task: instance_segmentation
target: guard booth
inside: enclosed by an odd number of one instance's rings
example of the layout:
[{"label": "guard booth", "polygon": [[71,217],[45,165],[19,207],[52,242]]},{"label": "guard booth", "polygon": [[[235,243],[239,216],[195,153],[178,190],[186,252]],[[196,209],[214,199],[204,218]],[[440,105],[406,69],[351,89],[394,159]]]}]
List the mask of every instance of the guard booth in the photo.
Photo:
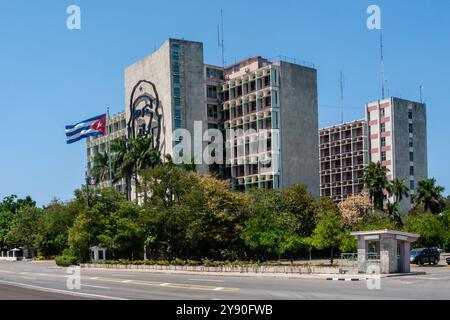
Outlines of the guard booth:
[{"label": "guard booth", "polygon": [[420,235],[385,229],[387,230],[353,232],[352,235],[355,236],[358,242],[358,273],[373,273],[377,267],[381,274],[400,273],[410,273],[410,244],[418,240]]},{"label": "guard booth", "polygon": [[106,249],[98,246],[94,246],[90,248],[90,257],[92,261],[102,261],[106,260]]}]

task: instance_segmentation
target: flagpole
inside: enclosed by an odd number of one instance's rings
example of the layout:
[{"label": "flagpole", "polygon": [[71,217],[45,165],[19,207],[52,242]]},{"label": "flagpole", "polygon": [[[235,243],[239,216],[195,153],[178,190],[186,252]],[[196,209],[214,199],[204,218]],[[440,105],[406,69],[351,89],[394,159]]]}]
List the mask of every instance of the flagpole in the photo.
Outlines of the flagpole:
[{"label": "flagpole", "polygon": [[107,149],[108,156],[109,176],[109,185],[111,189],[113,187],[112,174],[112,169],[111,152],[110,129],[109,131],[110,126],[110,114],[109,107],[107,107],[107,119],[106,123],[107,141],[107,145],[108,151]]}]

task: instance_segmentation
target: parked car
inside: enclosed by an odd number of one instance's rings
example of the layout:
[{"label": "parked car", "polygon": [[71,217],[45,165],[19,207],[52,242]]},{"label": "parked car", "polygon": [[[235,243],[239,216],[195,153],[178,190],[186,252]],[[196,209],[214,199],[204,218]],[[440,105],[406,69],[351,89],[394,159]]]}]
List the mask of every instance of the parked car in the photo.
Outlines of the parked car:
[{"label": "parked car", "polygon": [[450,267],[450,257],[447,257],[446,260],[447,263]]},{"label": "parked car", "polygon": [[433,264],[437,265],[439,263],[440,259],[440,255],[439,251],[435,248],[417,248],[419,249],[415,249],[411,250],[410,255],[410,261],[411,263],[421,265],[425,263]]}]

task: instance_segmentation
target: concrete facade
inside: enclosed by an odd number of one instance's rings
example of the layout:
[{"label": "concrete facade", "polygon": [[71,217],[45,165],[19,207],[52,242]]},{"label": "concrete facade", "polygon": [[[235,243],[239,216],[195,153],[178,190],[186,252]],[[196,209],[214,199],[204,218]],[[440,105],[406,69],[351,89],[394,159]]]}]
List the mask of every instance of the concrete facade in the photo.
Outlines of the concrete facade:
[{"label": "concrete facade", "polygon": [[364,170],[369,163],[368,142],[368,129],[366,120],[357,120],[348,123],[320,129],[319,133],[320,145],[320,159],[321,193],[321,197],[329,197],[335,201],[341,201],[349,196],[358,194],[362,192],[364,188],[364,184],[363,180]]},{"label": "concrete facade", "polygon": [[[240,190],[246,190],[251,188],[276,189],[288,188],[299,183],[304,184],[315,197],[319,197],[318,153],[317,146],[318,138],[316,133],[318,129],[317,74],[315,69],[281,61],[272,62],[260,57],[254,57],[225,69],[225,81],[222,87],[224,129],[243,130],[243,134],[236,137],[226,139],[226,152],[233,188]],[[257,150],[253,146],[262,144],[268,146],[263,150]],[[270,165],[265,165],[263,159],[270,159]],[[253,129],[257,134],[252,133]]]},{"label": "concrete facade", "polygon": [[404,198],[400,204],[400,212],[406,212],[412,208],[412,197],[415,193],[418,182],[428,178],[427,149],[427,131],[426,108],[425,104],[393,97],[388,99],[382,100],[367,104],[366,109],[366,117],[369,127],[369,132],[370,158],[372,162],[381,162],[389,171],[388,178],[389,182],[396,178],[405,180],[406,185],[410,190],[410,197]]},{"label": "concrete facade", "polygon": [[317,81],[317,70],[315,69],[281,61],[280,64],[280,123],[281,187],[288,188],[300,182],[306,186],[313,196],[319,197],[320,180],[319,176],[318,147],[317,149],[318,139],[317,135],[318,129],[318,104]]},{"label": "concrete facade", "polygon": [[[221,177],[229,180],[234,189],[241,190],[252,188],[277,189],[290,187],[295,184],[304,184],[315,197],[319,197],[319,169],[317,144],[318,116],[317,71],[313,68],[282,61],[273,62],[259,57],[250,58],[228,67],[221,67],[204,64],[203,43],[170,38],[155,52],[126,68],[124,75],[125,83],[125,119],[128,138],[142,133],[159,137],[159,149],[163,155],[182,155],[185,160],[195,160],[199,172],[209,172],[213,170]],[[208,129],[219,129],[224,135],[223,155],[227,162],[217,166],[208,166],[202,159],[203,152],[210,142],[204,141],[203,133]],[[180,145],[185,141],[176,129],[187,129],[192,137],[190,155]],[[257,134],[246,134],[228,139],[225,131],[230,129],[255,129]],[[264,154],[250,152],[250,144],[263,143],[268,147]],[[94,143],[101,143],[103,137],[88,142],[90,149]],[[266,160],[271,166],[263,165],[261,159]],[[131,195],[136,195],[133,181]]]},{"label": "concrete facade", "polygon": [[[124,112],[111,116],[107,123],[108,127],[107,134],[95,137],[88,138],[86,141],[87,159],[87,177],[92,177],[92,172],[94,165],[94,159],[96,154],[103,154],[107,152],[107,146],[108,140],[113,141],[117,139],[124,139],[127,137],[126,120],[126,116]],[[109,179],[96,184],[92,181],[89,183],[94,183],[94,189],[99,189],[109,187]],[[113,185],[118,191],[123,192],[125,191],[125,181],[119,181]]]}]

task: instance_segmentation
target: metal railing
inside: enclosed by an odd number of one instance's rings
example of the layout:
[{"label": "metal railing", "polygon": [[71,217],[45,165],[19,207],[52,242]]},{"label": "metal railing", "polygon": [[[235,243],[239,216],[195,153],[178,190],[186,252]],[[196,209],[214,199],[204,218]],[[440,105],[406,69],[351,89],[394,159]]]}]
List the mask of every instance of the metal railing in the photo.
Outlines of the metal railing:
[{"label": "metal railing", "polygon": [[367,253],[366,256],[366,260],[380,260],[380,254],[378,253]]}]

